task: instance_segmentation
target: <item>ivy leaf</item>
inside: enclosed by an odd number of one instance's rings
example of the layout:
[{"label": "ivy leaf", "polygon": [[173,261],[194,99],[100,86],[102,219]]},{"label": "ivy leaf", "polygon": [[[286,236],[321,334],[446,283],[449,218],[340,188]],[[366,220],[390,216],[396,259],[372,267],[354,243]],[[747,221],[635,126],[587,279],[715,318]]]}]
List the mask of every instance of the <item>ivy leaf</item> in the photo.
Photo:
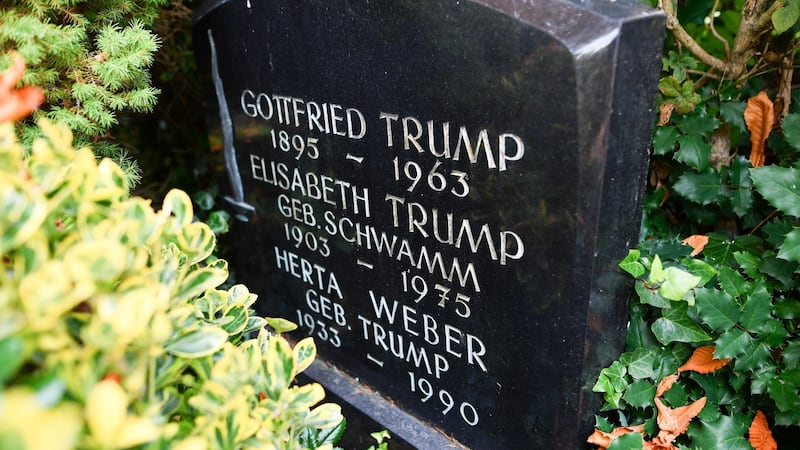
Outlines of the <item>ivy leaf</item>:
[{"label": "ivy leaf", "polygon": [[713,279],[714,277],[718,275],[718,271],[714,267],[702,260],[696,259],[685,259],[681,261],[691,274],[698,276],[700,279],[697,284],[697,286],[703,286]]},{"label": "ivy leaf", "polygon": [[676,267],[668,267],[664,270],[665,280],[659,289],[659,294],[667,299],[675,301],[679,301],[683,299],[689,291],[697,286],[701,278]]},{"label": "ivy leaf", "polygon": [[780,246],[777,257],[789,261],[800,262],[800,227],[794,227],[792,231],[786,234],[784,242]]},{"label": "ivy leaf", "polygon": [[650,274],[648,277],[648,281],[653,284],[658,284],[664,282],[665,278],[665,274],[661,260],[659,255],[655,255],[651,264],[650,270]]},{"label": "ivy leaf", "polygon": [[656,320],[651,327],[653,332],[656,337],[662,344],[666,345],[672,342],[686,342],[688,343],[708,341],[712,338],[697,324],[689,317],[687,311],[688,305],[682,302],[676,304],[670,309],[663,310],[664,316]]},{"label": "ivy leaf", "polygon": [[800,114],[788,114],[783,120],[781,124],[784,138],[789,145],[796,150],[800,150]]},{"label": "ivy leaf", "polygon": [[732,328],[722,334],[716,341],[715,357],[720,358],[729,358],[734,359],[751,351],[755,348],[756,344],[753,338],[746,332],[737,328]]},{"label": "ivy leaf", "polygon": [[771,19],[774,27],[774,31],[776,34],[780,34],[790,29],[800,18],[800,6],[796,0],[788,0],[781,7],[774,11]]},{"label": "ivy leaf", "polygon": [[677,179],[673,187],[675,191],[684,197],[694,202],[704,205],[710,204],[719,201],[721,193],[722,184],[718,173],[711,170],[701,173],[696,173],[686,172]]},{"label": "ivy leaf", "polygon": [[748,331],[755,332],[761,331],[771,318],[771,312],[772,304],[770,295],[763,286],[759,286],[747,299],[743,306],[742,315],[740,321],[741,325],[745,327]]},{"label": "ivy leaf", "polygon": [[644,265],[639,261],[640,255],[640,251],[637,249],[631,249],[626,257],[619,263],[619,267],[631,275],[635,278],[641,277],[646,271]]},{"label": "ivy leaf", "polygon": [[717,420],[711,421],[702,421],[698,424],[693,424],[689,429],[687,433],[692,440],[690,448],[715,449],[738,450],[752,450],[750,443],[743,437],[748,429],[750,421],[748,416],[740,415],[730,416],[722,415]]},{"label": "ivy leaf", "polygon": [[648,289],[643,282],[637,282],[635,286],[635,290],[642,304],[648,304],[662,309],[671,307],[669,300],[668,300],[663,297],[655,290]]},{"label": "ivy leaf", "polygon": [[655,378],[654,366],[655,360],[658,353],[655,349],[647,348],[638,348],[632,352],[626,353],[621,356],[620,360],[627,368],[629,374],[635,379]]},{"label": "ivy leaf", "polygon": [[655,396],[655,387],[652,383],[645,380],[636,380],[627,388],[622,398],[631,405],[635,407],[645,408],[652,405],[653,400]]},{"label": "ivy leaf", "polygon": [[754,183],[759,193],[773,206],[782,212],[796,217],[800,217],[800,170],[792,168],[786,168],[774,166],[766,166],[757,168],[751,169],[750,173]]},{"label": "ivy leaf", "polygon": [[709,166],[709,160],[711,149],[711,145],[704,140],[702,135],[694,134],[679,136],[677,140],[679,148],[674,158],[678,161],[686,164],[700,172],[705,171]]}]

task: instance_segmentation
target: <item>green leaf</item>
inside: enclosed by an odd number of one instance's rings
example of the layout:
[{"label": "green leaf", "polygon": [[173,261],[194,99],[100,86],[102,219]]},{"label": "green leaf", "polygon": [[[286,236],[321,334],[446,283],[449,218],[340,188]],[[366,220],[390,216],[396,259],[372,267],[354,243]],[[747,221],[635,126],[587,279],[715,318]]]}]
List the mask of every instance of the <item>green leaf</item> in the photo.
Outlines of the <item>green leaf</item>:
[{"label": "green leaf", "polygon": [[640,251],[637,249],[631,249],[626,257],[619,263],[619,267],[631,275],[635,278],[641,277],[646,271],[644,265],[639,261],[640,255]]},{"label": "green leaf", "polygon": [[595,427],[601,431],[609,433],[616,427],[609,420],[604,417],[599,415],[595,415]]},{"label": "green leaf", "polygon": [[759,286],[746,300],[743,306],[742,315],[740,319],[740,323],[747,330],[751,332],[756,332],[761,331],[771,318],[771,314],[772,304],[770,295],[763,286]]},{"label": "green leaf", "polygon": [[607,450],[641,450],[643,447],[643,438],[642,434],[635,432],[631,432],[619,437],[611,442],[607,448]]},{"label": "green leaf", "polygon": [[767,391],[772,399],[774,400],[777,408],[781,411],[788,411],[800,407],[800,400],[798,397],[798,386],[788,382],[779,375],[777,378],[773,378],[767,385]]},{"label": "green leaf", "polygon": [[750,285],[739,272],[728,267],[721,267],[719,270],[718,280],[721,288],[727,293],[733,297],[740,297],[746,294],[750,289]]},{"label": "green leaf", "polygon": [[773,309],[775,316],[779,318],[791,320],[800,318],[800,301],[793,299],[780,299],[775,301]]},{"label": "green leaf", "polygon": [[623,396],[624,400],[633,406],[642,408],[653,405],[656,390],[654,385],[652,383],[645,380],[637,380],[628,386]]},{"label": "green leaf", "polygon": [[795,262],[788,262],[784,260],[778,259],[776,255],[769,253],[765,253],[759,266],[759,271],[764,274],[768,275],[781,283],[783,287],[789,289],[792,285],[792,279],[793,275],[799,264]]},{"label": "green leaf", "polygon": [[742,101],[735,102],[730,101],[720,103],[720,115],[724,121],[736,127],[741,134],[747,131],[746,125],[744,119],[744,111],[746,103]]},{"label": "green leaf", "polygon": [[700,279],[697,284],[697,286],[703,286],[713,279],[719,273],[714,267],[702,260],[691,258],[686,258],[681,261],[690,273],[699,277]]},{"label": "green leaf", "polygon": [[686,164],[698,171],[702,172],[709,167],[709,160],[711,149],[711,145],[705,141],[701,135],[693,134],[679,136],[677,140],[679,148],[674,157],[676,160]]},{"label": "green leaf", "polygon": [[741,314],[739,304],[727,292],[714,289],[707,289],[703,288],[696,291],[696,307],[702,321],[714,330],[718,331],[728,329],[737,323]]},{"label": "green leaf", "polygon": [[635,285],[635,290],[639,298],[641,303],[651,305],[660,308],[670,308],[670,302],[659,294],[657,290],[648,289],[643,282],[637,282]]},{"label": "green leaf", "polygon": [[748,416],[742,415],[729,416],[721,415],[716,421],[696,421],[691,423],[689,428],[686,433],[692,440],[688,448],[707,449],[744,450],[752,450],[752,446],[744,437],[749,427],[751,420]]},{"label": "green leaf", "polygon": [[648,281],[653,284],[657,284],[662,283],[665,279],[665,274],[661,260],[659,255],[655,255],[651,264],[650,273],[648,277]]},{"label": "green leaf", "polygon": [[265,320],[268,326],[269,326],[275,330],[275,332],[280,333],[289,332],[297,329],[297,324],[285,319],[281,318],[276,318],[264,317]]},{"label": "green leaf", "polygon": [[789,261],[800,262],[800,228],[794,227],[792,231],[785,235],[785,239],[780,248],[777,257]]},{"label": "green leaf", "polygon": [[679,134],[677,130],[671,126],[662,126],[656,128],[653,139],[653,152],[657,155],[664,155],[672,152],[675,148]]},{"label": "green leaf", "polygon": [[654,378],[655,374],[654,369],[655,360],[658,353],[655,349],[649,348],[639,348],[631,352],[621,355],[620,362],[626,366],[629,374],[635,379],[639,379]]},{"label": "green leaf", "polygon": [[165,349],[168,353],[185,358],[198,358],[210,355],[221,349],[228,337],[228,333],[216,326],[205,326],[198,329],[179,336],[171,340],[165,345]]},{"label": "green leaf", "polygon": [[720,198],[722,185],[719,173],[712,170],[701,173],[696,173],[686,172],[678,178],[673,187],[675,191],[684,197],[694,202],[705,205],[718,202]]},{"label": "green leaf", "polygon": [[709,115],[704,109],[698,108],[699,109],[689,114],[679,116],[676,120],[676,125],[681,131],[687,135],[693,135],[700,136],[709,134],[719,127],[719,120],[715,117]]},{"label": "green leaf", "polygon": [[762,166],[762,167],[751,169],[751,176],[758,191],[770,204],[782,212],[796,217],[800,217],[800,172],[798,169],[773,166]]},{"label": "green leaf", "polygon": [[178,291],[175,295],[176,301],[185,301],[197,297],[209,289],[215,288],[224,282],[227,278],[227,271],[219,269],[215,267],[203,267],[195,270],[189,273],[180,285]]},{"label": "green leaf", "polygon": [[762,342],[758,342],[756,346],[750,351],[745,354],[739,356],[735,361],[735,369],[741,371],[749,371],[758,372],[762,370],[770,364],[771,352],[771,348],[766,344]]},{"label": "green leaf", "polygon": [[740,217],[745,216],[751,210],[753,201],[752,190],[752,182],[749,171],[751,167],[750,162],[742,157],[736,157],[733,161],[730,172],[730,182],[732,185],[731,202],[734,212]]},{"label": "green leaf", "polygon": [[746,332],[737,328],[727,330],[715,342],[716,346],[714,354],[715,358],[729,358],[734,359],[751,351],[755,348],[756,343],[752,337]]},{"label": "green leaf", "polygon": [[[737,251],[733,253],[733,257],[747,275],[754,279],[764,278],[757,269],[760,263],[760,259],[751,253],[746,251]],[[707,252],[705,256],[708,256]]]},{"label": "green leaf", "polygon": [[759,250],[759,246],[762,242],[760,238],[750,235],[740,236],[732,240],[722,234],[714,233],[709,233],[709,243],[704,247],[703,253],[708,261],[714,265],[723,266],[735,266],[733,262],[735,258],[734,253],[739,252],[746,251],[754,253]]},{"label": "green leaf", "polygon": [[788,0],[783,5],[783,6],[774,11],[772,17],[771,17],[775,33],[780,34],[790,29],[797,22],[800,17],[800,7],[796,1]]},{"label": "green leaf", "polygon": [[0,341],[0,361],[3,361],[0,365],[0,385],[4,385],[5,382],[16,374],[18,369],[26,362],[26,355],[24,351],[24,342],[22,338],[13,335],[1,340]]},{"label": "green leaf", "polygon": [[789,114],[782,120],[782,125],[783,135],[787,143],[796,150],[800,150],[800,114]]},{"label": "green leaf", "polygon": [[659,294],[670,300],[679,301],[683,299],[689,291],[697,286],[701,278],[676,267],[668,267],[664,270],[665,276],[665,280],[659,289]]},{"label": "green leaf", "polygon": [[628,385],[628,382],[625,378],[627,371],[626,367],[618,361],[614,361],[610,366],[602,370],[593,388],[593,392],[623,392]]},{"label": "green leaf", "polygon": [[788,342],[782,353],[782,358],[784,363],[787,368],[793,368],[800,367],[798,363],[800,360],[800,341],[791,340],[793,341]]},{"label": "green leaf", "polygon": [[663,310],[664,316],[656,320],[651,327],[654,334],[659,341],[665,345],[671,342],[684,342],[691,343],[708,341],[712,338],[698,325],[688,316],[687,311],[688,305],[682,302],[676,304],[670,309]]}]

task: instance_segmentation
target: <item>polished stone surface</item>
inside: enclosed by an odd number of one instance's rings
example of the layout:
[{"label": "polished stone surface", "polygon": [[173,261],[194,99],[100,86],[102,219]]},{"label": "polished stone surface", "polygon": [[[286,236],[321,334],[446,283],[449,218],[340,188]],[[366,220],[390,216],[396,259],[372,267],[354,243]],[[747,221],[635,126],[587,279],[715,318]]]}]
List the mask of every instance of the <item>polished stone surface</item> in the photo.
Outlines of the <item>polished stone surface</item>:
[{"label": "polished stone surface", "polygon": [[194,13],[198,71],[207,84],[207,111],[228,205],[240,217],[224,240],[236,278],[261,295],[256,307],[265,315],[285,317],[301,324],[294,336],[315,335],[321,359],[342,371],[318,369],[318,376],[361,386],[381,404],[420,420],[409,428],[367,401],[361,410],[416,447],[430,448],[443,435],[471,448],[581,448],[600,398],[589,390],[601,367],[619,355],[624,341],[629,283],[615,265],[637,238],[663,31],[663,16],[633,2],[536,0],[437,0],[303,1],[231,0],[204,4]]}]

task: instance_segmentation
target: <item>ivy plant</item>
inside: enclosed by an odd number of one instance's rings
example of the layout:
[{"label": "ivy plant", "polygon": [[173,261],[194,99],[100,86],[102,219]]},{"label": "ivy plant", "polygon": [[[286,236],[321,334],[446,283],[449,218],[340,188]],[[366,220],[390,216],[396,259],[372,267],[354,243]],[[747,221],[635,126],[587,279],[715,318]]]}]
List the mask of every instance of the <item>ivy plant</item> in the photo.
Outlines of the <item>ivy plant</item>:
[{"label": "ivy plant", "polygon": [[[599,437],[591,440],[602,448],[686,448],[767,449],[794,445],[800,424],[800,300],[800,116],[792,80],[800,38],[800,10],[796,1],[705,1],[657,3],[666,14],[669,33],[664,53],[650,171],[640,243],[619,265],[635,280],[626,351],[601,373],[593,389],[604,396],[604,404],[596,419]],[[683,411],[703,400],[702,406],[669,441],[655,442],[664,430],[667,408]],[[699,354],[705,354],[709,366],[699,371],[682,369]]]}]

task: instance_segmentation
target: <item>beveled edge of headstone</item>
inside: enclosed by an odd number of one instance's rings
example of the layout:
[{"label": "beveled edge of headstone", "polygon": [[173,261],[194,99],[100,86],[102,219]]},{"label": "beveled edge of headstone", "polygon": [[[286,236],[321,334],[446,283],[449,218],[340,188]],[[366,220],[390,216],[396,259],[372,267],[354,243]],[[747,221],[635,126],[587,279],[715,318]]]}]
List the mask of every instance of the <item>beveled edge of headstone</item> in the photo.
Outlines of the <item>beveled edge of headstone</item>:
[{"label": "beveled edge of headstone", "polygon": [[207,0],[202,2],[197,6],[193,8],[192,15],[192,25],[195,25],[204,18],[204,16],[220,6],[231,1],[263,1],[261,0]]},{"label": "beveled edge of headstone", "polygon": [[607,0],[603,1],[569,0],[469,0],[474,3],[482,5],[524,22],[545,32],[562,43],[577,58],[586,55],[591,55],[614,43],[624,22],[654,16],[663,16],[663,11],[629,0]]},{"label": "beveled edge of headstone", "polygon": [[423,421],[399,408],[393,403],[359,382],[358,378],[353,378],[322,359],[318,357],[303,373],[324,386],[326,390],[344,399],[351,405],[373,420],[386,427],[391,434],[420,449],[455,450],[465,450],[469,448],[449,437],[432,425]]}]

